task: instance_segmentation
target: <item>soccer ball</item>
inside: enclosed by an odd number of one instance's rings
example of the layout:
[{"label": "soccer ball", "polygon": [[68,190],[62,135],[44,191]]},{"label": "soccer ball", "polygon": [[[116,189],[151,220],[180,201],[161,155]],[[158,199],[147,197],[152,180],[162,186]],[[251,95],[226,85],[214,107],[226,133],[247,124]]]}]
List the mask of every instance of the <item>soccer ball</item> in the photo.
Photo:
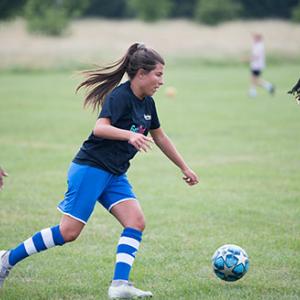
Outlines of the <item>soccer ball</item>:
[{"label": "soccer ball", "polygon": [[172,86],[170,86],[166,88],[165,92],[166,96],[170,98],[174,98],[176,96],[177,92],[176,88]]},{"label": "soccer ball", "polygon": [[236,245],[228,244],[230,245],[224,245],[217,249],[214,254],[212,258],[212,266],[215,274],[221,279],[227,281],[234,281],[238,280],[244,276],[248,270],[249,266],[249,259],[247,253],[240,247]]}]

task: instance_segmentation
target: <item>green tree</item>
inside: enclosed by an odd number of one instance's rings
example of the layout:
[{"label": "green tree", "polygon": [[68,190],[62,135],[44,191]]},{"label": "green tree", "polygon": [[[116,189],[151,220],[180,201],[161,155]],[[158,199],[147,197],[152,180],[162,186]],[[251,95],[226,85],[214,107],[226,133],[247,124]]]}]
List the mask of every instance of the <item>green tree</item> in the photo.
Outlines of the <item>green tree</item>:
[{"label": "green tree", "polygon": [[300,2],[292,11],[292,20],[295,22],[300,22]]},{"label": "green tree", "polygon": [[158,1],[148,0],[129,0],[128,3],[129,11],[131,11],[139,18],[145,21],[155,21],[161,19],[167,18],[170,14],[172,7],[172,0],[162,0]]},{"label": "green tree", "polygon": [[27,0],[0,0],[0,19],[7,19],[15,16],[21,14],[22,10],[23,7],[26,1]]},{"label": "green tree", "polygon": [[293,8],[299,3],[299,0],[243,0],[239,0],[242,5],[244,9],[243,8],[242,16],[248,18],[286,18],[290,18],[292,13]]},{"label": "green tree", "polygon": [[127,0],[100,0],[102,1],[96,0],[90,0],[90,3],[86,10],[84,15],[86,16],[99,17],[110,18],[119,19],[127,17],[129,17],[128,13],[128,9]]},{"label": "green tree", "polygon": [[27,21],[27,26],[29,31],[49,35],[61,35],[69,24],[71,18],[80,16],[89,3],[89,0],[45,0],[41,1],[37,0],[28,0],[25,6],[24,15]]},{"label": "green tree", "polygon": [[197,2],[197,0],[172,0],[172,10],[170,16],[172,18],[193,18],[194,14],[195,7]]},{"label": "green tree", "polygon": [[198,0],[197,5],[195,11],[195,17],[199,22],[204,23],[211,25],[215,25],[222,22],[233,19],[239,16],[241,12],[242,8],[241,4],[233,0],[212,0],[208,1],[204,0]]}]

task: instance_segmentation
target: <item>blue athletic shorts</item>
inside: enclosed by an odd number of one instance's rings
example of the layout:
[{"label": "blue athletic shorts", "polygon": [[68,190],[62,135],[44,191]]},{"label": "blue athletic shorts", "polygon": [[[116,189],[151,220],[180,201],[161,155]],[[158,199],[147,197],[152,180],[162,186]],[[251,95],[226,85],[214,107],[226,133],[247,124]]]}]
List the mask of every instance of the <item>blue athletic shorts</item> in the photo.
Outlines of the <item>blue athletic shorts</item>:
[{"label": "blue athletic shorts", "polygon": [[136,197],[132,190],[132,187],[128,181],[126,174],[120,175],[118,176],[104,170],[86,165],[72,163],[68,172],[68,188],[63,201],[61,201],[57,207],[63,214],[68,215],[84,223],[87,222],[93,211],[97,201],[103,205],[109,212],[113,206],[123,201],[130,200],[136,200]]},{"label": "blue athletic shorts", "polygon": [[261,75],[262,71],[257,69],[252,69],[251,72],[253,76],[258,77]]}]

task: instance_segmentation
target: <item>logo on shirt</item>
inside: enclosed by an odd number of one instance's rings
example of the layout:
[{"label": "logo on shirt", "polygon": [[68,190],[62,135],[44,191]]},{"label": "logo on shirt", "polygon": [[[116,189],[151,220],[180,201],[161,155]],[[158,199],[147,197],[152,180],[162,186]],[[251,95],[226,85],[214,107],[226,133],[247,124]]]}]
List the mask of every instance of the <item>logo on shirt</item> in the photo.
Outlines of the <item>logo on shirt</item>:
[{"label": "logo on shirt", "polygon": [[148,121],[151,120],[151,115],[148,115],[144,114],[144,119]]},{"label": "logo on shirt", "polygon": [[146,130],[146,128],[145,128],[141,125],[137,127],[138,126],[132,125],[130,129],[130,131],[138,133],[144,134],[144,133]]}]

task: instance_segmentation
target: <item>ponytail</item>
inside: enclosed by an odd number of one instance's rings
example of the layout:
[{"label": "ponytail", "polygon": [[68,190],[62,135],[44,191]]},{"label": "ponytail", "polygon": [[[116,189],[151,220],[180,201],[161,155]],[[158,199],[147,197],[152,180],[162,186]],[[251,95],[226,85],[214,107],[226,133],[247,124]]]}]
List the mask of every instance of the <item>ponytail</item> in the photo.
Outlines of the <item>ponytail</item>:
[{"label": "ponytail", "polygon": [[100,108],[103,105],[106,95],[116,87],[121,81],[125,73],[127,73],[129,78],[133,79],[140,67],[149,72],[154,69],[157,63],[164,64],[164,61],[158,53],[152,49],[145,48],[145,45],[139,43],[135,43],[130,46],[125,55],[120,59],[110,65],[93,70],[82,71],[82,73],[87,79],[85,80],[77,87],[76,92],[82,88],[86,88],[88,91],[84,101],[84,107],[92,106],[93,111]]}]

